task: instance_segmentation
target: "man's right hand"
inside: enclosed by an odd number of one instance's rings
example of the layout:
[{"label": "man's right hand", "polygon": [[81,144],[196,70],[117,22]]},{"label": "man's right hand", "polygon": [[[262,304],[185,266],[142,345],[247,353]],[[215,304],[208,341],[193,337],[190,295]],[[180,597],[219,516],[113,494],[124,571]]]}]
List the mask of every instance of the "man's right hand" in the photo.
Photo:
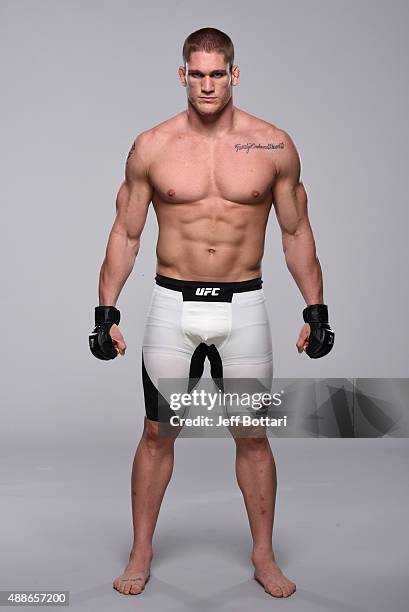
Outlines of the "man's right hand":
[{"label": "man's right hand", "polygon": [[89,344],[92,354],[96,357],[102,360],[110,360],[115,358],[119,352],[123,356],[126,349],[126,345],[123,337],[118,327],[120,320],[120,311],[113,306],[97,306],[95,309],[95,327],[89,338]]},{"label": "man's right hand", "polygon": [[116,349],[118,354],[124,355],[126,350],[127,346],[124,339],[122,334],[116,324],[113,324],[110,330],[110,335],[114,345]]}]

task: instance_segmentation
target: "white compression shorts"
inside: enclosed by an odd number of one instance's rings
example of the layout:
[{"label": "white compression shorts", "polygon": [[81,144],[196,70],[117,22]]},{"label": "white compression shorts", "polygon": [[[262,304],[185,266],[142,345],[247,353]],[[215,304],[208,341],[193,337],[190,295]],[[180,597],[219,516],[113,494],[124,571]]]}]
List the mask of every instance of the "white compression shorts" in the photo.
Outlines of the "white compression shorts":
[{"label": "white compression shorts", "polygon": [[167,421],[174,414],[166,400],[157,389],[160,379],[176,379],[180,381],[184,392],[189,392],[202,377],[206,356],[209,360],[212,377],[216,385],[223,390],[223,380],[228,379],[254,379],[272,382],[273,364],[271,334],[269,321],[261,278],[235,282],[205,282],[180,280],[157,274],[144,331],[142,351],[142,375],[147,419],[155,421]]}]

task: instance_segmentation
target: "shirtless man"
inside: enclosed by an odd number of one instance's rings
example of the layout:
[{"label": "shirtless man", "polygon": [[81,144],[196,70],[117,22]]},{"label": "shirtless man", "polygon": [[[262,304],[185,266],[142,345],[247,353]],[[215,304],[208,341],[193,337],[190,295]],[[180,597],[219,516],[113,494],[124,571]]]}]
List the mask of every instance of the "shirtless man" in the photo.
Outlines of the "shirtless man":
[{"label": "shirtless man", "polygon": [[[159,227],[157,247],[157,276],[143,341],[143,379],[147,419],[134,459],[131,484],[134,540],[125,573],[114,580],[113,587],[123,594],[141,594],[149,577],[152,554],[152,539],[162,500],[173,469],[174,438],[159,435],[157,380],[161,377],[188,377],[198,346],[202,351],[202,359],[218,355],[225,377],[272,377],[271,336],[261,283],[261,266],[267,221],[273,203],[281,230],[286,263],[307,305],[315,305],[311,316],[301,328],[296,344],[299,354],[309,347],[316,329],[314,342],[320,344],[316,358],[327,353],[333,338],[320,339],[318,332],[330,329],[324,313],[322,274],[307,213],[307,196],[300,178],[300,161],[294,144],[286,131],[233,106],[232,89],[239,81],[239,66],[233,65],[234,47],[228,35],[213,28],[203,28],[187,37],[183,49],[184,65],[179,66],[179,79],[187,94],[187,110],[140,134],[136,139],[127,158],[124,180],[117,195],[116,214],[100,275],[97,330],[104,327],[115,354],[106,356],[93,352],[102,359],[125,353],[126,343],[117,325],[119,312],[115,307],[119,295],[134,266],[150,202],[154,205]],[[276,467],[267,437],[235,439],[237,481],[243,494],[253,541],[252,559],[255,579],[274,597],[289,597],[297,587],[278,567],[272,547],[272,538],[276,492]],[[201,287],[209,288],[205,298]]]}]

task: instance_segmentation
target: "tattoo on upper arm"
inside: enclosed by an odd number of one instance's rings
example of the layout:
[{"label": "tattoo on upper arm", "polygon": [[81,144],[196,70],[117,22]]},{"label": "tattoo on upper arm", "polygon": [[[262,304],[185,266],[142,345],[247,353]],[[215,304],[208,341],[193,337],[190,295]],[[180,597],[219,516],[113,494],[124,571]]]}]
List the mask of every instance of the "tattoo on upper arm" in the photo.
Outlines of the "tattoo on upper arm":
[{"label": "tattoo on upper arm", "polygon": [[135,141],[132,145],[132,146],[129,152],[126,160],[126,164],[127,164],[130,158],[134,152],[135,148]]},{"label": "tattoo on upper arm", "polygon": [[239,144],[235,144],[234,147],[236,149],[236,153],[237,151],[245,149],[247,154],[249,153],[250,149],[283,149],[284,147],[284,142],[276,143],[278,144],[270,143],[264,144],[264,145],[259,143],[257,144],[253,142],[254,143]]}]

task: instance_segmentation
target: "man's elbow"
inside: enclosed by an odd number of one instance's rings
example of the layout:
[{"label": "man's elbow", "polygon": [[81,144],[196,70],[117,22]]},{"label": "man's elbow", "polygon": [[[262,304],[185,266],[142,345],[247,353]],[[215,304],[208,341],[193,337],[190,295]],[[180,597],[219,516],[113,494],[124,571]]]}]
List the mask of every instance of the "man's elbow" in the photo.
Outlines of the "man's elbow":
[{"label": "man's elbow", "polygon": [[139,251],[140,243],[141,232],[133,232],[131,233],[127,233],[126,236],[127,243],[127,247],[136,253]]},{"label": "man's elbow", "polygon": [[290,230],[288,229],[282,231],[282,245],[284,254],[287,256],[293,249],[301,235],[301,232],[295,227]]},{"label": "man's elbow", "polygon": [[116,243],[120,242],[121,244],[126,246],[126,248],[136,252],[139,250],[140,242],[140,238],[142,230],[138,228],[134,228],[130,232],[125,225],[117,222],[113,225],[111,232],[111,236],[110,240],[112,240]]},{"label": "man's elbow", "polygon": [[283,251],[286,258],[291,256],[292,253],[301,249],[306,255],[313,255],[315,258],[315,243],[312,231],[308,224],[303,226],[294,228],[292,231],[282,231],[282,241]]}]

